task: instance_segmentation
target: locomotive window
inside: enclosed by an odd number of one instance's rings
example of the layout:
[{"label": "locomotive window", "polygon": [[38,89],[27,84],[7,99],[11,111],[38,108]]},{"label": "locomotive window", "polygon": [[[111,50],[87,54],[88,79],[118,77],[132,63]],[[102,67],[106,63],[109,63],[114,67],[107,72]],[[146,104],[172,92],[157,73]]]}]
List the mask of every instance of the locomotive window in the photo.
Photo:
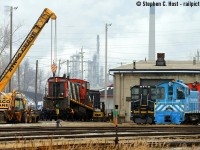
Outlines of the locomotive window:
[{"label": "locomotive window", "polygon": [[62,82],[53,82],[51,83],[50,84],[50,96],[58,97],[59,96],[63,96],[64,90],[64,83]]},{"label": "locomotive window", "polygon": [[152,94],[156,94],[156,88],[151,88],[151,92]]},{"label": "locomotive window", "polygon": [[143,95],[147,95],[147,91],[148,93],[147,89],[143,89],[142,93]]},{"label": "locomotive window", "polygon": [[85,83],[82,83],[82,89],[86,88],[85,87]]},{"label": "locomotive window", "polygon": [[139,88],[132,88],[132,94],[139,94]]},{"label": "locomotive window", "polygon": [[190,95],[190,89],[187,89],[186,91],[187,93],[185,94]]},{"label": "locomotive window", "polygon": [[165,90],[164,87],[158,87],[157,90],[157,98],[160,99],[164,99],[164,94]]},{"label": "locomotive window", "polygon": [[152,100],[156,100],[156,88],[151,88],[150,99]]},{"label": "locomotive window", "polygon": [[50,82],[50,87],[49,96],[53,96],[53,82]]},{"label": "locomotive window", "polygon": [[169,87],[168,90],[168,95],[173,95],[173,87]]},{"label": "locomotive window", "polygon": [[139,90],[140,92],[139,88],[132,88],[131,93],[132,96],[131,97],[132,100],[138,100],[139,98]]},{"label": "locomotive window", "polygon": [[76,82],[75,84],[79,86],[80,86],[80,82]]},{"label": "locomotive window", "polygon": [[185,99],[184,91],[184,87],[177,87],[177,99]]},{"label": "locomotive window", "polygon": [[64,90],[64,83],[60,82],[61,83],[57,83],[55,88],[56,94],[55,92],[56,96],[63,96]]},{"label": "locomotive window", "polygon": [[152,100],[156,100],[156,95],[151,95],[150,99]]},{"label": "locomotive window", "polygon": [[90,83],[88,81],[86,85],[88,86],[85,88],[90,89]]},{"label": "locomotive window", "polygon": [[132,100],[138,100],[139,99],[139,95],[132,95]]}]

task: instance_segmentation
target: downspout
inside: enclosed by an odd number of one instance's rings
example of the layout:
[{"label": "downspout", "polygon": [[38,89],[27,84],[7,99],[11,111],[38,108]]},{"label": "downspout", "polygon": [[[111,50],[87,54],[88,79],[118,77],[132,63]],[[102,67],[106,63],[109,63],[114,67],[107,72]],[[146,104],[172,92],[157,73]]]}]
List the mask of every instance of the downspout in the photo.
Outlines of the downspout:
[{"label": "downspout", "polygon": [[119,98],[120,102],[120,106],[119,111],[121,111],[123,104],[122,102],[123,98],[123,74],[124,73],[120,74],[120,100]]}]

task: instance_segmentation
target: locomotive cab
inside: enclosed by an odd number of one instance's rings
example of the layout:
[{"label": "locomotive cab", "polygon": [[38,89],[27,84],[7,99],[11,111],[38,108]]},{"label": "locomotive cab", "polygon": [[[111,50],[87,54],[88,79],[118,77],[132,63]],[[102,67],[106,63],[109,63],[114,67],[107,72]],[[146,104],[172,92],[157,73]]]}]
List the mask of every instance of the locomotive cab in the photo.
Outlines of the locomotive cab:
[{"label": "locomotive cab", "polygon": [[131,112],[132,112],[131,116],[133,117],[133,121],[136,123],[147,123],[152,124],[154,120],[153,118],[154,116],[154,106],[156,95],[156,87],[154,86],[146,86],[136,85],[132,87],[131,88]]},{"label": "locomotive cab", "polygon": [[52,77],[48,79],[47,83],[48,88],[45,95],[44,100],[44,112],[47,117],[45,118],[52,120],[50,119],[54,119],[63,118],[60,116],[67,116],[66,114],[68,109],[69,103],[69,97],[67,89],[68,85],[67,82],[67,78],[57,77]]},{"label": "locomotive cab", "polygon": [[184,84],[180,81],[176,81],[178,82],[166,82],[161,84],[157,86],[157,94],[155,110],[155,120],[156,124],[179,124],[183,122],[184,122],[184,117],[185,103],[189,97],[189,88]]},{"label": "locomotive cab", "polygon": [[64,82],[50,82],[50,86],[49,95],[51,97],[64,97]]}]

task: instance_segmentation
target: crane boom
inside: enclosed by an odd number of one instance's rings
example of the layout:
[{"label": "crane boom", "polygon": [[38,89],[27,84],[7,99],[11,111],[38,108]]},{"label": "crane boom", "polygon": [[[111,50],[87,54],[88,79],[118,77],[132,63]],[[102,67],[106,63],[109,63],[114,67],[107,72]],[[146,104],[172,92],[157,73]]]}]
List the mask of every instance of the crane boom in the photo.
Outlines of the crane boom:
[{"label": "crane boom", "polygon": [[56,20],[57,17],[56,17],[55,13],[50,10],[51,9],[45,8],[41,15],[29,33],[22,44],[21,45],[18,50],[15,54],[12,59],[3,72],[0,77],[0,92],[2,92],[9,81],[16,70],[19,66],[19,65],[27,53],[32,45],[34,44],[34,42],[43,28],[50,18],[53,20]]}]

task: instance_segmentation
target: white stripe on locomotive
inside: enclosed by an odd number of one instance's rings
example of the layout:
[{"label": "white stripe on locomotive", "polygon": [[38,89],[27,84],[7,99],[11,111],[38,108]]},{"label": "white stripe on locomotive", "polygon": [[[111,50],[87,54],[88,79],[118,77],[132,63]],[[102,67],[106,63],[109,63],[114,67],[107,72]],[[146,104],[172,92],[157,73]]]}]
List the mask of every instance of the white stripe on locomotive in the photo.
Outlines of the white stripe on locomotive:
[{"label": "white stripe on locomotive", "polygon": [[156,111],[166,111],[168,107],[170,109],[171,107],[172,111],[181,112],[179,111],[183,112],[184,110],[184,105],[179,105],[181,106],[177,105],[166,105],[160,104],[156,106]]}]

